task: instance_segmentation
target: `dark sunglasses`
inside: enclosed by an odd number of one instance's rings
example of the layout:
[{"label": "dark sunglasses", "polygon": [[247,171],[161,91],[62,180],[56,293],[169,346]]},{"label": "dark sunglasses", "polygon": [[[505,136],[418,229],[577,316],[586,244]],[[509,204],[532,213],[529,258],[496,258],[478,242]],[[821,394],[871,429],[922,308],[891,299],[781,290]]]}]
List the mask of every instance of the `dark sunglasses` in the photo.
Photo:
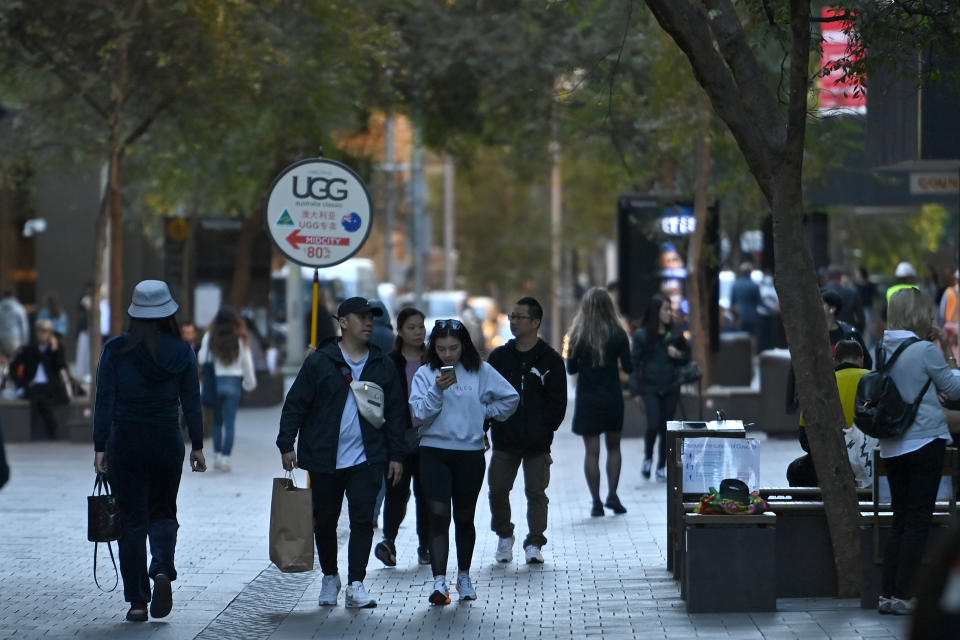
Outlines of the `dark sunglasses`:
[{"label": "dark sunglasses", "polygon": [[459,320],[453,319],[440,319],[435,322],[435,328],[447,329],[451,329],[459,331],[463,329],[463,325]]}]

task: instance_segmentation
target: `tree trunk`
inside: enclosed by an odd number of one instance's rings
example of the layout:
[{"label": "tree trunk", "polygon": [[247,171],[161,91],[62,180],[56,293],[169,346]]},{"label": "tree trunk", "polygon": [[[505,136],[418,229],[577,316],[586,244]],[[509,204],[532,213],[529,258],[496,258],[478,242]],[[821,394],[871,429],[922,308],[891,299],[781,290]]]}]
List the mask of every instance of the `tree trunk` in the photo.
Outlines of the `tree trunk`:
[{"label": "tree trunk", "polygon": [[[712,252],[705,251],[704,244],[708,221],[708,206],[710,159],[710,150],[708,126],[705,122],[703,133],[696,146],[696,171],[694,205],[694,212],[696,220],[695,230],[690,241],[687,260],[687,281],[689,285],[688,298],[690,302],[690,325],[693,331],[693,360],[699,363],[702,374],[700,384],[704,387],[709,387],[711,383],[711,355],[712,351],[710,325],[711,283],[707,282],[708,264],[713,259]],[[702,411],[702,407],[698,407],[698,415]]]},{"label": "tree trunk", "polygon": [[[98,366],[102,345],[100,326],[101,322],[100,310],[101,290],[103,283],[103,275],[104,257],[107,241],[107,223],[109,203],[111,198],[109,180],[102,194],[99,210],[95,223],[94,249],[92,271],[92,289],[90,308],[88,312],[88,329],[90,340],[91,398],[95,398],[97,383]],[[108,164],[108,176],[111,169]]]},{"label": "tree trunk", "polygon": [[849,597],[858,593],[860,547],[857,533],[858,503],[841,433],[844,419],[827,344],[827,333],[811,254],[802,229],[803,195],[801,178],[809,85],[810,27],[810,0],[790,0],[789,106],[787,123],[766,74],[758,62],[732,0],[647,0],[647,4],[663,29],[672,37],[690,61],[697,80],[707,94],[715,111],[729,127],[772,211],[776,258],[776,283],[815,466],[820,481],[833,548],[840,597]]},{"label": "tree trunk", "polygon": [[247,297],[250,280],[252,261],[253,246],[258,234],[263,232],[265,221],[265,211],[263,207],[256,207],[245,221],[236,245],[236,251],[234,275],[231,290],[230,299],[232,306],[236,309],[242,308],[247,301]]},{"label": "tree trunk", "polygon": [[123,320],[125,316],[123,312],[123,242],[122,201],[120,187],[120,176],[121,152],[115,150],[111,155],[109,177],[110,209],[109,213],[110,227],[110,270],[109,296],[111,317],[110,322],[110,335],[115,336],[123,331]]}]

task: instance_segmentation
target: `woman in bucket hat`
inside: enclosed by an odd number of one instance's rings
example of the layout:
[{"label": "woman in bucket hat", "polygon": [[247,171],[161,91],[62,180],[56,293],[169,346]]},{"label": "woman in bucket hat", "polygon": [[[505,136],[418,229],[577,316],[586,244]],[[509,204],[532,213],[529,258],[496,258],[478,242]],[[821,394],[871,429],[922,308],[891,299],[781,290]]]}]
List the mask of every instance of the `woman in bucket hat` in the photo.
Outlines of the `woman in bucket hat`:
[{"label": "woman in bucket hat", "polygon": [[[193,471],[205,472],[197,361],[191,346],[182,340],[174,315],[179,308],[165,282],[147,279],[136,286],[128,313],[130,317],[129,330],[105,343],[100,359],[94,418],[95,467],[98,472],[107,474],[119,504],[123,529],[118,545],[125,600],[130,603],[127,621],[147,621],[147,602],[153,618],[168,616],[172,606],[171,582],[176,579],[174,556],[177,533],[176,505],[185,447],[178,422],[178,405],[182,405],[192,444],[190,463]],[[148,570],[146,558],[146,543],[149,536],[152,560]],[[149,580],[155,581],[151,597]]]}]

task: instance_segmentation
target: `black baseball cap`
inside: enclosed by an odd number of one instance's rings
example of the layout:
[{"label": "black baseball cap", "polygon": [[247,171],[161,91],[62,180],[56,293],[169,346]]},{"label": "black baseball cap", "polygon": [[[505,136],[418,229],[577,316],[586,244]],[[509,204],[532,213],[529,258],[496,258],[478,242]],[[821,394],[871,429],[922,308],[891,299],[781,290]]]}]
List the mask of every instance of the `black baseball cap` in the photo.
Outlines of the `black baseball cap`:
[{"label": "black baseball cap", "polygon": [[371,313],[375,316],[382,316],[383,312],[382,308],[371,305],[368,300],[362,297],[352,297],[345,300],[339,305],[337,313],[337,318],[344,317],[351,313],[360,314]]}]

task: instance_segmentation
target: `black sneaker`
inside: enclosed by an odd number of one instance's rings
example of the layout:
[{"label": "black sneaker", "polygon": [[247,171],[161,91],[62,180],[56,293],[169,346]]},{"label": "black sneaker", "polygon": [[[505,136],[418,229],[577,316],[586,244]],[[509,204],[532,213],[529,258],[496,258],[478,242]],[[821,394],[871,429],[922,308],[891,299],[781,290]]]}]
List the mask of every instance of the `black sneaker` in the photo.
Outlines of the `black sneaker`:
[{"label": "black sneaker", "polygon": [[604,516],[604,506],[602,502],[597,501],[593,503],[591,511],[591,517],[599,517]]},{"label": "black sneaker", "polygon": [[154,588],[150,605],[150,616],[154,618],[161,618],[167,616],[170,612],[172,608],[172,596],[171,581],[167,575],[160,573],[154,577]]},{"label": "black sneaker", "polygon": [[418,554],[418,563],[421,565],[431,565],[431,553],[429,547],[419,547],[417,552]]},{"label": "black sneaker", "polygon": [[607,498],[605,505],[608,508],[614,511],[615,514],[625,514],[627,511],[620,501],[617,495],[612,495]]},{"label": "black sneaker", "polygon": [[397,560],[396,550],[393,541],[385,539],[375,546],[374,553],[375,557],[389,567],[395,567]]}]

